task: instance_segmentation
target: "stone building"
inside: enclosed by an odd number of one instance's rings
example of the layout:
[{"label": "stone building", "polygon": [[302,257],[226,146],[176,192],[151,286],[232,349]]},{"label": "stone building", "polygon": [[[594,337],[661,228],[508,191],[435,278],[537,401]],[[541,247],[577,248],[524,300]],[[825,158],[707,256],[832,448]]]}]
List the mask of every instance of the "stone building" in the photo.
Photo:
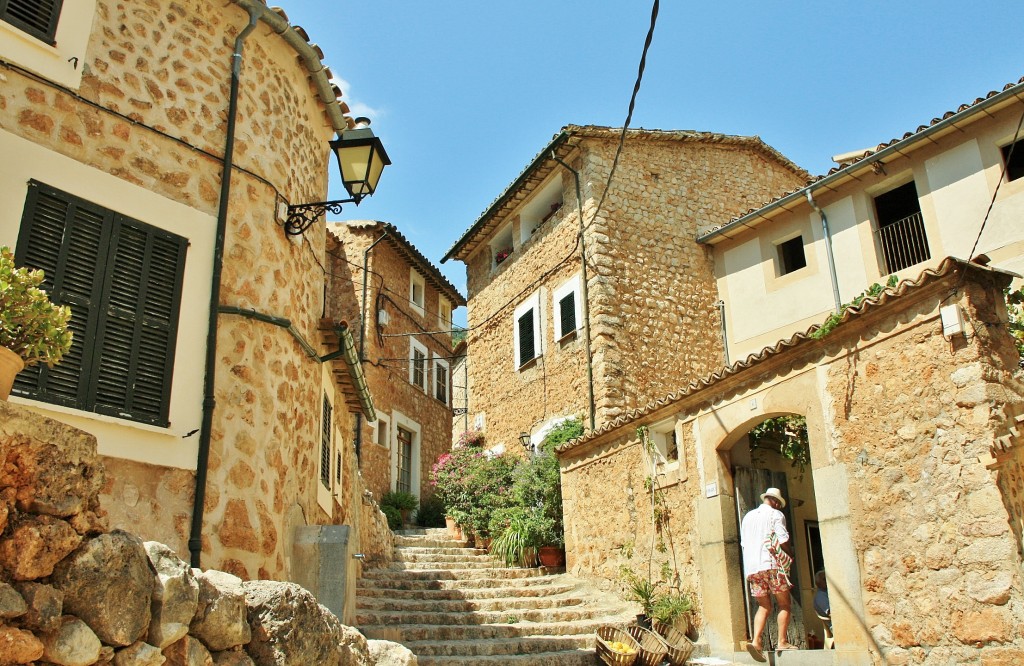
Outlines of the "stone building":
[{"label": "stone building", "polygon": [[[470,425],[485,430],[491,446],[508,447],[527,431],[537,443],[551,424],[567,416],[582,415],[592,429],[696,376],[722,365],[721,340],[688,335],[693,329],[716,331],[720,329],[713,265],[707,252],[692,240],[698,225],[710,218],[724,222],[777,193],[806,183],[807,174],[759,139],[689,131],[629,130],[611,187],[604,191],[621,130],[590,126],[566,126],[449,250],[443,261],[457,259],[466,263],[468,280],[468,369]],[[584,250],[588,260],[584,271],[580,258]],[[585,230],[581,238],[580,209]]]},{"label": "stone building", "polygon": [[356,443],[365,485],[379,497],[385,492],[399,490],[424,498],[432,494],[428,483],[431,464],[443,453],[450,450],[452,441],[453,375],[452,310],[465,305],[465,298],[423,254],[392,224],[373,221],[353,221],[328,225],[333,244],[328,252],[330,264],[329,311],[331,319],[366,323],[357,336],[367,384],[373,396],[376,420],[357,418]]},{"label": "stone building", "polygon": [[15,248],[18,263],[46,269],[51,297],[72,307],[75,342],[71,352],[56,368],[22,372],[11,400],[95,435],[109,475],[103,494],[112,524],[169,544],[181,556],[249,578],[294,579],[292,539],[303,526],[349,525],[350,548],[368,550],[380,535],[363,521],[362,487],[352,449],[353,409],[372,419],[370,396],[361,390],[354,405],[343,394],[363,381],[354,354],[324,364],[319,357],[352,340],[349,331],[329,325],[323,335],[325,229],[315,224],[298,243],[284,235],[281,217],[286,205],[325,200],[330,138],[353,125],[319,50],[297,26],[259,0],[118,2],[99,0],[11,2],[0,7],[0,189],[9,205],[0,210],[0,243]]},{"label": "stone building", "polygon": [[[789,639],[804,645],[807,633],[824,631],[810,609],[815,570],[826,570],[837,652],[817,655],[821,663],[1017,663],[1024,658],[1024,597],[1020,467],[1024,393],[1002,293],[1022,262],[1020,166],[1012,150],[1023,109],[1020,81],[855,157],[843,156],[832,172],[725,224],[703,224],[698,239],[712,253],[732,363],[691,379],[560,450],[569,566],[573,572],[619,587],[619,566],[666,565],[671,582],[697,596],[702,638],[719,656],[743,649],[752,613],[741,570],[737,532],[738,520],[768,486],[781,487],[789,500],[787,519],[794,545],[795,621]],[[800,454],[761,444],[750,431],[779,416],[803,418],[807,427]],[[891,273],[904,280],[824,325],[827,315]],[[695,330],[692,335],[718,339],[718,331]],[[961,252],[964,259],[940,258],[939,252]]]}]

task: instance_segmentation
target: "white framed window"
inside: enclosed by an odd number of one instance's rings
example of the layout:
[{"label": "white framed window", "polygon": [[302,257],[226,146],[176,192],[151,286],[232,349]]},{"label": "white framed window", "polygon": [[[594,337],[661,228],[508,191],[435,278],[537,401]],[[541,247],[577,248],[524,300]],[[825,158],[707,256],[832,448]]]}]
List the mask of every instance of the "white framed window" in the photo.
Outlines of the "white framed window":
[{"label": "white framed window", "polygon": [[437,400],[446,405],[450,404],[451,394],[451,382],[450,367],[448,362],[436,356],[433,363],[434,383],[434,396]]},{"label": "white framed window", "polygon": [[513,239],[513,229],[511,223],[507,223],[495,236],[489,243],[491,251],[491,268],[493,269],[508,259],[514,250]]},{"label": "white framed window", "polygon": [[450,334],[452,327],[452,304],[443,296],[439,295],[438,304],[438,326],[439,330],[448,332]]},{"label": "white framed window", "polygon": [[427,348],[413,337],[410,337],[409,376],[410,383],[416,386],[425,392],[428,390],[428,352]]},{"label": "white framed window", "polygon": [[332,476],[332,463],[336,458],[337,437],[335,433],[335,411],[333,378],[327,369],[327,364],[323,364],[322,369],[320,399],[318,407],[320,413],[319,430],[319,452],[317,466],[318,479],[316,483],[317,503],[330,517],[333,513],[333,494],[336,488],[341,488],[333,484],[334,478],[339,472]]},{"label": "white framed window", "polygon": [[377,412],[378,419],[375,426],[374,443],[386,449],[390,447],[390,419],[381,412]]},{"label": "white framed window", "polygon": [[660,459],[658,462],[666,465],[670,467],[678,465],[679,455],[677,436],[674,421],[670,420],[650,426],[649,433],[657,454]]},{"label": "white framed window", "polygon": [[556,175],[552,180],[547,183],[524,205],[520,214],[520,245],[525,244],[538,229],[558,212],[562,205],[562,181],[560,175]]},{"label": "white framed window", "polygon": [[410,268],[409,301],[414,310],[422,317],[425,311],[425,279],[414,268]]},{"label": "white framed window", "polygon": [[390,485],[392,490],[409,492],[419,497],[421,486],[421,428],[420,424],[396,410],[392,416],[393,426],[395,434],[395,445],[392,449],[391,462],[391,481]]},{"label": "white framed window", "polygon": [[538,291],[517,307],[514,312],[514,364],[516,368],[522,368],[536,358],[543,355],[543,334],[540,292]]},{"label": "white framed window", "polygon": [[554,322],[555,340],[560,341],[573,334],[582,326],[582,314],[580,274],[577,274],[558,287],[553,293],[552,308]]}]

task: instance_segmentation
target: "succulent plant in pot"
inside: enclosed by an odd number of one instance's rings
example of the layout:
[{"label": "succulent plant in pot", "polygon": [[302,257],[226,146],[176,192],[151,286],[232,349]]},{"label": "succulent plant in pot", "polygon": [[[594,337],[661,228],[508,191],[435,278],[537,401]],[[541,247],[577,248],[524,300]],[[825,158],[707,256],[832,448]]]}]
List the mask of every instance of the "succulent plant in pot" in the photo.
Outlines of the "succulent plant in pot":
[{"label": "succulent plant in pot", "polygon": [[6,373],[0,372],[0,398],[6,399],[9,394],[15,375],[25,367],[43,363],[51,367],[58,362],[70,349],[72,342],[72,333],[68,326],[72,311],[66,306],[55,306],[41,287],[44,277],[43,271],[20,268],[15,265],[13,253],[6,247],[0,247],[0,349],[0,356],[4,361],[3,366],[8,368]]}]

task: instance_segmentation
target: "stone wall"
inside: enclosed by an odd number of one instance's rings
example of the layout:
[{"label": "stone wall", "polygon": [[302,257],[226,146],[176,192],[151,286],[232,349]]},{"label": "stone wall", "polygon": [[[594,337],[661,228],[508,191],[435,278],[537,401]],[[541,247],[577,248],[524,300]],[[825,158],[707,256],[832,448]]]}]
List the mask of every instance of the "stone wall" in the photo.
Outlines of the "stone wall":
[{"label": "stone wall", "polygon": [[[754,142],[629,138],[599,215],[587,228],[588,279],[597,427],[723,364],[713,263],[706,250],[693,241],[698,227],[723,222],[778,193],[802,184],[804,176],[753,146]],[[552,292],[580,270],[577,207],[571,174],[564,172],[561,209],[521,245],[518,214],[512,213],[514,253],[492,270],[490,249],[486,243],[467,259],[469,298],[471,415],[484,414],[490,443],[512,443],[521,431],[529,431],[553,417],[587,413],[586,359],[582,335],[558,343],[554,337]],[[618,134],[604,138],[583,136],[573,166],[581,172],[584,218],[590,222],[612,163]],[[542,297],[544,356],[520,371],[513,360],[514,309],[539,289]]]},{"label": "stone wall", "polygon": [[[620,588],[619,566],[653,563],[656,576],[662,561],[679,567],[681,582],[697,596],[705,636],[716,651],[738,650],[746,635],[732,480],[734,465],[750,465],[745,432],[768,417],[791,412],[807,416],[812,459],[803,481],[789,483],[797,523],[791,526],[801,577],[806,566],[805,519],[819,520],[839,651],[851,663],[1015,663],[1024,657],[1024,595],[1020,534],[1019,415],[1024,412],[1024,384],[1015,376],[1017,357],[1005,328],[1001,275],[972,268],[958,295],[968,323],[968,338],[944,339],[937,311],[956,287],[962,273],[951,269],[851,318],[819,342],[806,340],[700,389],[684,391],[635,419],[627,419],[561,456],[569,571]],[[667,521],[658,531],[652,527],[651,493],[643,486],[648,473],[634,430],[667,419],[675,421],[680,449],[679,469],[659,481]]]},{"label": "stone wall", "polygon": [[377,643],[372,648],[358,630],[345,626],[305,590],[295,584],[243,580],[225,572],[193,570],[162,543],[146,542],[123,530],[108,531],[99,499],[105,473],[91,435],[0,401],[0,653],[0,664],[52,663],[64,666],[189,664],[198,666],[229,665],[333,664],[373,666],[381,653],[380,664],[416,664],[416,658],[400,645]]}]

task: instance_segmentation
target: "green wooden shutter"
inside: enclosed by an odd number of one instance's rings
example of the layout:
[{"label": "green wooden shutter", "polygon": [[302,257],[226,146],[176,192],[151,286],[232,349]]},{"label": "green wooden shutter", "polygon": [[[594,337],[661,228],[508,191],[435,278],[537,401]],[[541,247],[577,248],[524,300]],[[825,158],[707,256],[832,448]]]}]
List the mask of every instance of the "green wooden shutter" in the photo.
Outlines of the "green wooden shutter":
[{"label": "green wooden shutter", "polygon": [[49,44],[55,44],[55,34],[63,0],[0,0],[0,19],[5,21]]},{"label": "green wooden shutter", "polygon": [[333,410],[327,395],[325,393],[323,397],[321,437],[321,450],[320,461],[321,465],[320,474],[320,478],[321,482],[325,488],[330,489],[331,436],[332,428],[332,416]]},{"label": "green wooden shutter", "polygon": [[167,425],[169,401],[186,245],[185,239],[117,214],[114,223],[115,232],[106,262],[107,270],[100,308],[96,372],[92,374],[91,397],[99,412],[159,425]]},{"label": "green wooden shutter", "polygon": [[575,292],[570,292],[559,301],[560,326],[559,333],[560,337],[564,337],[569,334],[575,331],[577,327],[575,309]]},{"label": "green wooden shutter", "polygon": [[520,367],[535,357],[536,353],[535,345],[534,322],[534,309],[529,309],[518,319],[519,349],[520,353],[518,361]]},{"label": "green wooden shutter", "polygon": [[72,348],[54,368],[35,366],[19,373],[14,393],[79,408],[88,408],[86,387],[81,380],[91,363],[90,350],[94,348],[98,310],[95,295],[102,286],[102,273],[96,270],[109,239],[111,212],[32,181],[29,188],[16,257],[17,264],[45,271],[44,287],[54,303],[71,306],[72,312],[70,327],[74,335]]},{"label": "green wooden shutter", "polygon": [[46,271],[45,286],[54,302],[72,307],[71,328],[75,335],[71,351],[53,368],[30,368],[19,375],[14,390],[16,394],[161,426],[168,425],[169,402],[187,239],[123,216],[35,181],[30,182],[15,263]]}]

